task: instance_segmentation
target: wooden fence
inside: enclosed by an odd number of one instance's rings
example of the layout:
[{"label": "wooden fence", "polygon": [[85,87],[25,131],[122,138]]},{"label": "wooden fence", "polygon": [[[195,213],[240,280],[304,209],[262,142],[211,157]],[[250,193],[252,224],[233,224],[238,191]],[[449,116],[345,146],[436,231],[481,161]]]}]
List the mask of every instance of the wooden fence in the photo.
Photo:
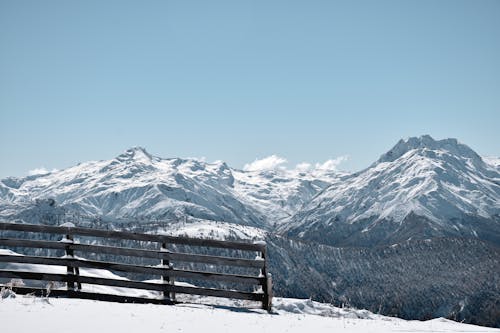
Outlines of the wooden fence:
[{"label": "wooden fence", "polygon": [[[210,296],[248,300],[261,302],[264,309],[270,310],[272,301],[272,281],[269,269],[265,242],[249,243],[157,235],[122,231],[102,230],[70,226],[56,226],[10,223],[0,223],[0,231],[22,232],[42,234],[63,235],[60,241],[41,240],[33,239],[38,237],[14,238],[0,238],[0,246],[10,248],[27,248],[65,250],[65,256],[52,256],[0,254],[0,263],[37,264],[66,267],[66,273],[43,273],[26,270],[0,269],[0,278],[62,282],[66,283],[66,289],[55,289],[50,291],[50,296],[57,296],[123,302],[169,304],[175,303],[175,293],[184,294]],[[129,288],[160,292],[163,297],[137,297],[82,291],[82,284],[86,284]],[[89,268],[132,273],[140,273],[162,281],[158,283],[133,280],[87,276],[80,275],[79,268]],[[158,259],[158,266],[83,259],[83,253],[90,253],[154,259]],[[145,242],[157,250],[139,248],[77,243],[75,236],[94,237],[104,241],[113,239]],[[183,278],[206,281],[216,281],[221,284],[253,286],[254,291],[201,287],[176,284],[176,278]],[[166,249],[168,244],[177,244],[189,249],[198,247],[225,249],[231,256],[210,255],[195,253],[183,253]],[[213,268],[230,267],[252,268],[260,273],[255,275],[214,272]],[[46,288],[18,286],[14,290],[19,293],[47,294]],[[176,262],[190,263],[211,267],[209,270],[176,269]],[[247,258],[237,257],[238,253],[247,253]],[[252,252],[258,255],[251,260]]]}]

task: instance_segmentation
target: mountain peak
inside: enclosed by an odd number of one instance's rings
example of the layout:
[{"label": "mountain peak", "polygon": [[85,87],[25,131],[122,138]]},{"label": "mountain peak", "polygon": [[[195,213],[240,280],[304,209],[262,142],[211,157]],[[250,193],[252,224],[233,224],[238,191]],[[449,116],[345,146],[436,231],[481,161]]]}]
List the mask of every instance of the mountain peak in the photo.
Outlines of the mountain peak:
[{"label": "mountain peak", "polygon": [[390,150],[381,156],[377,162],[378,163],[394,161],[408,152],[412,150],[421,150],[425,149],[432,150],[440,150],[447,151],[455,155],[468,158],[480,158],[471,148],[459,142],[454,138],[449,138],[441,140],[436,140],[429,135],[423,135],[419,137],[411,137],[406,139],[402,139]]},{"label": "mountain peak", "polygon": [[139,146],[135,146],[128,149],[123,153],[118,156],[117,159],[121,161],[133,160],[140,161],[149,162],[152,160],[153,156],[148,152],[147,152],[145,148]]}]

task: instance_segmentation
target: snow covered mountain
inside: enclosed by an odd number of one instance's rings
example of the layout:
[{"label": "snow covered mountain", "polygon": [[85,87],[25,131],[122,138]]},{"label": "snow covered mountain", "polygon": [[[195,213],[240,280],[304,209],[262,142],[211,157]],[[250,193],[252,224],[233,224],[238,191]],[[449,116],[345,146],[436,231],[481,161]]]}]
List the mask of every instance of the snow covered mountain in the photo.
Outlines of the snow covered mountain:
[{"label": "snow covered mountain", "polygon": [[338,182],[341,177],[341,173],[327,170],[321,170],[315,169],[307,171],[287,170],[281,170],[248,171],[232,170],[235,181],[233,187],[239,199],[258,210],[271,225],[272,227],[285,223],[318,193],[327,187]]},{"label": "snow covered mountain", "polygon": [[500,244],[500,172],[493,163],[487,163],[470,148],[454,139],[436,141],[428,135],[399,141],[391,150],[381,156],[379,160],[363,171],[346,176],[342,180],[326,189],[312,200],[290,220],[284,229],[288,236],[320,242],[333,245],[352,246],[367,246],[398,243],[413,238],[419,239],[446,236],[479,238]]},{"label": "snow covered mountain", "polygon": [[0,217],[36,222],[42,217],[58,221],[75,215],[90,216],[112,222],[129,221],[172,221],[201,220],[220,221],[278,231],[292,237],[334,245],[351,246],[368,246],[376,244],[392,244],[412,238],[429,238],[437,236],[471,237],[500,242],[500,173],[498,159],[490,158],[484,160],[471,149],[453,139],[435,141],[429,135],[401,141],[367,169],[351,174],[319,169],[297,170],[276,169],[244,171],[230,168],[223,162],[208,163],[194,159],[162,158],[152,156],[142,148],[132,148],[111,160],[86,162],[64,170],[21,178],[7,178],[0,181]]},{"label": "snow covered mountain", "polygon": [[306,172],[291,172],[283,170],[251,171],[244,171],[232,169],[222,162],[208,163],[194,159],[184,159],[176,158],[164,159],[152,156],[142,148],[132,148],[111,160],[86,162],[64,170],[22,178],[8,178],[0,181],[0,216],[27,219],[34,218],[52,207],[60,210],[56,214],[71,213],[102,218],[109,221],[144,220],[176,221],[191,217],[199,219],[228,222],[266,228],[294,214],[300,207],[337,178],[336,172],[313,170]]}]

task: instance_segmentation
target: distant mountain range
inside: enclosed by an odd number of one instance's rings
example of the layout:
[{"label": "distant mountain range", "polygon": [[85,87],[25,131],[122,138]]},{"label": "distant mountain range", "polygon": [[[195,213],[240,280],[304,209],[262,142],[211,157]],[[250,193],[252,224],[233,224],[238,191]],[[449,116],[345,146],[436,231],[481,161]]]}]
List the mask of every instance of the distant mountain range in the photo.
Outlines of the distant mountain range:
[{"label": "distant mountain range", "polygon": [[278,294],[297,297],[313,297],[322,301],[345,302],[374,311],[416,319],[440,316],[491,326],[500,325],[490,314],[500,312],[500,158],[483,158],[468,147],[454,139],[435,140],[428,135],[402,140],[366,169],[352,174],[323,169],[246,171],[232,168],[223,162],[208,163],[194,159],[154,157],[142,148],[132,148],[110,160],[86,162],[63,170],[20,178],[11,177],[0,180],[0,219],[33,223],[56,224],[68,221],[78,224],[96,227],[125,228],[149,232],[226,239],[264,239],[269,243],[271,266]]},{"label": "distant mountain range", "polygon": [[0,181],[0,216],[6,218],[23,217],[23,211],[32,210],[36,201],[53,200],[59,209],[88,216],[94,216],[111,221],[150,220],[182,220],[186,217],[247,225],[285,234],[290,237],[338,246],[367,246],[398,243],[405,240],[449,236],[485,239],[500,244],[500,172],[497,161],[491,158],[484,160],[470,148],[454,139],[435,141],[429,135],[400,141],[366,170],[351,174],[340,173],[329,170],[288,171],[284,170],[244,171],[231,168],[224,162],[208,163],[193,159],[167,158],[152,157],[144,148],[132,148],[112,160],[83,163],[64,170],[22,178],[8,178]]}]

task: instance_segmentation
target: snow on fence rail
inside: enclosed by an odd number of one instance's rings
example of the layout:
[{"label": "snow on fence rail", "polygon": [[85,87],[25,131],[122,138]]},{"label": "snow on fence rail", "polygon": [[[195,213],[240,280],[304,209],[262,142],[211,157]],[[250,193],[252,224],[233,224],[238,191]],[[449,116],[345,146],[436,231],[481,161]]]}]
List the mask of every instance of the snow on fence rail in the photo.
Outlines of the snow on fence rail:
[{"label": "snow on fence rail", "polygon": [[[66,274],[29,271],[0,269],[0,278],[14,278],[30,280],[66,282],[66,290],[57,289],[50,292],[50,296],[58,296],[124,302],[174,304],[176,293],[241,299],[261,302],[264,309],[270,310],[272,299],[272,280],[268,270],[268,260],[265,242],[247,243],[139,233],[123,231],[102,230],[69,226],[56,226],[10,223],[0,222],[0,231],[11,231],[47,234],[65,235],[60,241],[16,238],[0,238],[0,246],[7,247],[64,250],[66,255],[62,257],[7,254],[0,254],[0,262],[22,264],[36,264],[67,267]],[[87,284],[129,288],[163,292],[163,298],[126,296],[82,291],[82,284]],[[88,268],[144,274],[150,276],[161,277],[161,283],[79,275],[79,268]],[[240,251],[257,252],[258,256],[254,259],[236,257],[177,252],[166,249],[168,244],[182,245],[187,248],[196,247],[203,247],[224,249],[231,254]],[[232,266],[259,269],[259,275],[233,274],[199,270],[174,268],[174,262],[180,262],[197,264],[202,263],[213,267]],[[99,237],[108,240],[112,239],[140,241],[153,245],[158,250],[78,243],[73,236]],[[88,253],[155,259],[159,260],[159,266],[152,266],[106,261],[90,260],[74,256],[76,250],[79,254]],[[175,278],[185,278],[260,287],[260,291],[249,291],[196,287],[176,284]],[[43,294],[44,288],[22,287],[15,287],[17,293],[34,293]]]}]

